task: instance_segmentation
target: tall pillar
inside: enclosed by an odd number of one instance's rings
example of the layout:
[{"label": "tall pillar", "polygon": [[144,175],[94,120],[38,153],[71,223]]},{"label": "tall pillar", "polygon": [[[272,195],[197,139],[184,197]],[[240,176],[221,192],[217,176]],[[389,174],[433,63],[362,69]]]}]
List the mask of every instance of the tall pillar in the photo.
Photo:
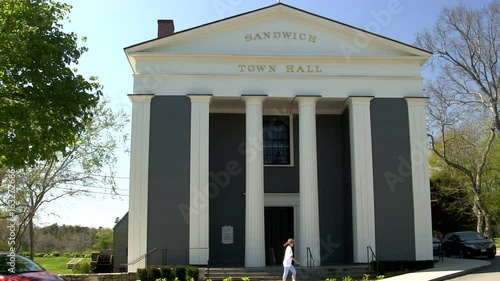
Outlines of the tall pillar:
[{"label": "tall pillar", "polygon": [[139,268],[146,268],[147,238],[148,181],[149,167],[149,146],[150,124],[150,116],[151,100],[155,95],[128,95],[133,104],[132,109],[131,140],[130,180],[129,197],[129,206],[128,247],[128,272],[135,272]]},{"label": "tall pillar", "polygon": [[410,136],[411,158],[411,166],[413,193],[414,223],[415,233],[415,246],[416,260],[433,260],[432,239],[432,225],[430,196],[429,170],[427,140],[426,121],[426,98],[422,97],[407,98]]},{"label": "tall pillar", "polygon": [[209,258],[209,107],[212,96],[204,95],[189,95],[191,102],[191,127],[190,182],[190,200],[189,223],[189,263],[192,265],[206,265]]},{"label": "tall pillar", "polygon": [[367,245],[376,251],[375,228],[375,214],[374,194],[373,173],[372,150],[371,118],[370,115],[370,102],[373,97],[350,97],[347,102],[349,109],[350,144],[351,164],[352,196],[353,236],[353,259],[354,263],[366,263],[367,259]]},{"label": "tall pillar", "polygon": [[264,218],[264,189],[263,144],[263,111],[262,106],[265,96],[243,96],[246,107],[246,191],[245,230],[245,267],[265,267],[265,237],[264,233],[265,229]]},{"label": "tall pillar", "polygon": [[299,239],[297,242],[299,257],[301,261],[305,264],[307,257],[307,247],[309,247],[313,258],[315,266],[321,266],[319,219],[318,186],[317,165],[316,115],[316,102],[320,97],[297,97],[299,109],[299,177],[300,213],[300,222]]}]

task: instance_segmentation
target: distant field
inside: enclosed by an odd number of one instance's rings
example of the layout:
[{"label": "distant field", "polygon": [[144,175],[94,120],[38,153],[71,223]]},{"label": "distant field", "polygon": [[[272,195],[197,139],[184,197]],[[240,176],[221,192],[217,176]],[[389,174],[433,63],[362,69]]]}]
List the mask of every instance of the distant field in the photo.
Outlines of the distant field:
[{"label": "distant field", "polygon": [[494,240],[496,244],[500,244],[500,238],[494,238]]},{"label": "distant field", "polygon": [[[47,270],[54,273],[59,274],[71,274],[73,273],[71,269],[66,269],[67,263],[73,258],[59,257],[35,257],[35,261]],[[90,258],[83,258],[83,261],[90,262]]]}]

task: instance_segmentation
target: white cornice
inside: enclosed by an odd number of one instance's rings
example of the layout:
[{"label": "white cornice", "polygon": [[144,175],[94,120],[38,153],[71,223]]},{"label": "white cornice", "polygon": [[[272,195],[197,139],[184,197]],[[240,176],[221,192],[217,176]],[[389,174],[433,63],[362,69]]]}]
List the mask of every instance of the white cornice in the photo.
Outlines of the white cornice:
[{"label": "white cornice", "polygon": [[271,79],[290,80],[306,79],[307,80],[361,80],[359,79],[368,80],[407,80],[420,81],[424,78],[417,76],[339,76],[317,75],[313,76],[295,75],[246,75],[236,74],[232,75],[224,74],[133,74],[134,78],[175,78],[173,79],[184,78],[193,79],[200,78],[207,79],[205,78],[222,79],[263,79],[267,80]]},{"label": "white cornice", "polygon": [[382,61],[397,62],[417,62],[421,63],[427,59],[417,56],[404,56],[386,57],[382,56],[374,57],[357,57],[353,56],[349,57],[341,56],[322,56],[319,54],[315,56],[293,56],[289,55],[285,56],[267,55],[256,55],[234,54],[212,54],[178,53],[152,52],[134,52],[127,54],[131,57],[138,59],[146,59],[155,60],[160,59],[164,60],[173,59],[194,59],[198,60],[202,59],[213,60],[249,60],[284,61],[288,62],[292,61],[331,62],[341,62],[348,63],[369,62],[378,63]]}]

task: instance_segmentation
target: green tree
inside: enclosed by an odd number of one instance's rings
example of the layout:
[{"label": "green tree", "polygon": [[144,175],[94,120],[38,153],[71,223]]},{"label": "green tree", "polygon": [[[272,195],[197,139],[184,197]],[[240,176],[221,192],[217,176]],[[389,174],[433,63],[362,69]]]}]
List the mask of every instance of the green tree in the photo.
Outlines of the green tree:
[{"label": "green tree", "polygon": [[78,46],[78,38],[76,34],[62,32],[63,23],[72,6],[51,0],[0,0],[0,155],[0,166],[18,169],[33,164],[38,160],[50,161],[57,151],[63,158],[68,152],[67,147],[76,141],[80,132],[84,130],[86,125],[92,117],[93,109],[97,104],[101,95],[101,87],[93,76],[87,80],[73,69],[82,54],[87,51],[87,48]]},{"label": "green tree", "polygon": [[[117,148],[123,145],[127,138],[123,131],[127,116],[123,111],[115,112],[108,108],[106,100],[102,100],[93,110],[93,118],[86,121],[85,129],[78,134],[78,138],[67,149],[64,153],[55,153],[51,159],[44,161],[39,161],[35,164],[18,171],[15,180],[17,209],[18,225],[16,238],[21,239],[27,230],[29,238],[31,259],[34,255],[34,223],[37,214],[44,204],[57,200],[64,197],[73,196],[91,195],[91,188],[102,188],[101,192],[108,190],[110,195],[115,194],[115,169],[117,160],[114,153]],[[5,193],[8,191],[3,185],[0,189],[0,208],[7,208]],[[57,230],[59,236],[61,231],[70,233],[70,226]],[[20,247],[21,243],[16,240],[16,248]],[[5,176],[0,173],[0,180]]]},{"label": "green tree", "polygon": [[426,91],[430,98],[429,114],[430,120],[430,134],[433,138],[434,152],[445,163],[460,173],[466,178],[473,202],[473,210],[477,219],[477,231],[485,234],[491,237],[493,220],[492,215],[485,191],[489,159],[496,134],[500,129],[500,90],[500,70],[498,62],[500,49],[500,1],[494,0],[480,9],[472,10],[461,4],[455,7],[443,9],[433,29],[425,30],[417,35],[416,46],[432,51],[434,55],[430,62],[436,72],[426,82]]},{"label": "green tree", "polygon": [[96,234],[96,244],[92,245],[95,250],[108,249],[112,249],[113,247],[114,239],[113,230],[108,228],[99,228],[99,229]]}]

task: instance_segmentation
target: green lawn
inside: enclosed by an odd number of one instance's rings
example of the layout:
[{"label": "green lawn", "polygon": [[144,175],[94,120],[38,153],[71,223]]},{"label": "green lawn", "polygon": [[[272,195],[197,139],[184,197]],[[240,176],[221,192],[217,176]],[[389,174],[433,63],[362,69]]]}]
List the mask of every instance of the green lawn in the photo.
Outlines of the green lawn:
[{"label": "green lawn", "polygon": [[[73,258],[59,257],[35,257],[35,261],[47,270],[54,273],[59,274],[73,274],[72,270],[70,269],[66,269],[67,265],[66,264]],[[83,258],[83,261],[90,262],[90,258]]]},{"label": "green lawn", "polygon": [[500,238],[494,238],[494,240],[496,244],[500,244]]}]

